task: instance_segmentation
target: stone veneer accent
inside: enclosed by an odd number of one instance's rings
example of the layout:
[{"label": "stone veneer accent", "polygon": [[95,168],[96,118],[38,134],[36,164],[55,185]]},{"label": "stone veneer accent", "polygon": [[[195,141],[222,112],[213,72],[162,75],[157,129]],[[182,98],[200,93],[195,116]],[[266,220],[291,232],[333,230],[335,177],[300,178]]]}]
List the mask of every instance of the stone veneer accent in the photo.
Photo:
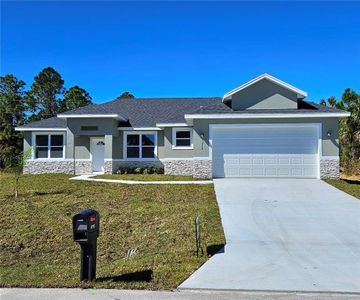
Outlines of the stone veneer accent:
[{"label": "stone veneer accent", "polygon": [[[115,172],[122,167],[163,167],[165,174],[174,175],[191,175],[195,178],[212,178],[212,161],[207,159],[202,160],[198,159],[193,160],[187,159],[182,160],[147,161],[140,162],[142,161],[105,161],[104,168],[104,173],[111,174]],[[24,174],[62,173],[69,174],[74,174],[74,160],[44,161],[28,160],[25,165],[23,170]],[[92,174],[92,162],[90,161],[78,160],[80,161],[75,161],[75,166],[76,174]]]},{"label": "stone veneer accent", "polygon": [[339,157],[329,158],[322,157],[320,160],[320,178],[323,179],[339,179],[340,175],[339,164]]},{"label": "stone veneer accent", "polygon": [[73,165],[74,167],[73,161],[60,160],[58,161],[44,161],[28,160],[25,164],[23,171],[24,174],[35,174],[54,173],[58,173],[73,174]]},{"label": "stone veneer accent", "polygon": [[92,161],[88,161],[82,160],[84,161],[78,160],[80,161],[75,161],[75,173],[78,174],[91,174],[92,172]]},{"label": "stone veneer accent", "polygon": [[[59,161],[54,160],[50,161],[38,160],[28,160],[25,164],[23,171],[24,174],[38,174],[53,173],[57,173],[74,174],[74,160],[57,160]],[[92,174],[92,161],[85,161],[79,160],[81,161],[75,161],[75,166],[76,174]]]},{"label": "stone veneer accent", "polygon": [[193,176],[194,178],[198,178],[211,179],[212,177],[212,160],[208,159],[194,159],[193,162]]},{"label": "stone veneer accent", "polygon": [[116,165],[112,162],[114,161],[105,161],[104,164],[104,173],[107,174],[113,174],[116,170],[115,168],[114,170],[114,165]]},{"label": "stone veneer accent", "polygon": [[164,173],[170,175],[193,175],[193,161],[192,159],[185,160],[187,159],[179,160],[181,159],[176,160],[172,160],[168,159],[170,160],[164,160],[162,161],[164,165]]},{"label": "stone veneer accent", "polygon": [[124,167],[164,167],[164,173],[170,175],[191,175],[195,178],[212,178],[212,160],[206,159],[178,159],[174,160],[168,159],[167,160],[157,161],[105,161],[104,173],[109,174],[116,172],[119,168]]}]

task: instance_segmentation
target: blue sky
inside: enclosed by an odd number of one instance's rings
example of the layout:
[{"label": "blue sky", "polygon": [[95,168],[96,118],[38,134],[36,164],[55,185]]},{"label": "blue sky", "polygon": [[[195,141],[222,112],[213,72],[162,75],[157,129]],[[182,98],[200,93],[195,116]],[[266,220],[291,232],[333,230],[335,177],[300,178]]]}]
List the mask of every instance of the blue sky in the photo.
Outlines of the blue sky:
[{"label": "blue sky", "polygon": [[350,87],[360,92],[360,28],[359,24],[360,2],[190,2],[106,2],[102,1],[54,2],[14,2],[1,3],[1,75],[12,73],[30,85],[35,75],[45,66],[53,66],[63,77],[67,88],[76,84],[88,90],[96,103],[111,100],[127,89],[138,97],[191,96],[221,96],[227,91],[264,72],[269,73],[308,92],[308,100],[315,101],[333,95],[340,97],[345,88]]}]

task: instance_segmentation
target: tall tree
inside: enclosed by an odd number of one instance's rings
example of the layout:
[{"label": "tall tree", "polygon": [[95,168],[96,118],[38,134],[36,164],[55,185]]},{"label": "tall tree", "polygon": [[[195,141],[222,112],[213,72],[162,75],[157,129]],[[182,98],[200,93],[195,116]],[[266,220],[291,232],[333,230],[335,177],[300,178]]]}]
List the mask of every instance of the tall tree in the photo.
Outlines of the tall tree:
[{"label": "tall tree", "polygon": [[21,152],[22,139],[20,134],[14,130],[16,126],[20,125],[24,122],[25,112],[25,107],[24,90],[25,82],[17,79],[14,75],[11,74],[0,77],[0,168],[6,168],[14,166],[18,157]]},{"label": "tall tree", "polygon": [[29,106],[30,111],[35,115],[30,119],[33,120],[47,118],[51,117],[56,115],[58,111],[60,102],[61,100],[60,96],[64,94],[65,90],[63,86],[64,81],[59,73],[51,67],[47,67],[42,70],[35,78],[30,90],[27,94],[27,99]]},{"label": "tall tree", "polygon": [[336,97],[334,96],[332,96],[328,98],[328,103],[330,107],[335,107],[337,102]]},{"label": "tall tree", "polygon": [[344,92],[341,100],[337,107],[342,107],[350,112],[351,116],[341,121],[341,133],[340,137],[342,141],[343,147],[343,156],[348,160],[350,165],[356,168],[358,168],[357,173],[360,174],[360,164],[359,160],[360,156],[360,95],[354,91],[347,88]]},{"label": "tall tree", "polygon": [[[330,106],[349,111],[351,113],[350,117],[346,118],[340,120],[339,127],[340,153],[342,166],[346,171],[350,173],[360,175],[360,103],[360,95],[351,89],[347,88],[344,92],[340,101],[336,101],[335,97],[330,97],[328,100],[328,105]],[[320,102],[323,104],[323,101]]]},{"label": "tall tree", "polygon": [[76,85],[75,85],[65,92],[65,95],[63,100],[61,100],[60,105],[59,112],[69,111],[70,110],[92,104],[92,99],[89,93],[84,89]]},{"label": "tall tree", "polygon": [[135,96],[129,92],[127,91],[124,92],[119,96],[115,99],[118,99],[131,98],[135,98]]}]

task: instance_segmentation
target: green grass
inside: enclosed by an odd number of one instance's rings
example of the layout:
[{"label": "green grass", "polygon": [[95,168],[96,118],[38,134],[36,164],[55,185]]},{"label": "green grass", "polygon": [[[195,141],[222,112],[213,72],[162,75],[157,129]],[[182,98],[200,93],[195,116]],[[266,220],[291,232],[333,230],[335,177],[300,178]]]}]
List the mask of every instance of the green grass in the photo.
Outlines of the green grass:
[{"label": "green grass", "polygon": [[[89,182],[70,181],[66,175],[24,175],[21,180],[20,198],[16,201],[13,196],[14,184],[14,175],[0,173],[0,287],[93,287],[151,289],[171,289],[176,287],[208,259],[207,250],[225,243],[218,210],[212,185],[158,185],[147,186]],[[98,240],[97,282],[84,284],[79,282],[79,245],[72,241],[72,231],[71,218],[80,208],[90,207],[100,211],[101,217],[100,236]],[[199,258],[195,254],[194,219],[198,214],[201,218],[204,255]],[[125,254],[129,248],[137,248],[136,255],[128,258]]]},{"label": "green grass", "polygon": [[189,181],[198,180],[200,179],[194,179],[192,176],[176,175],[154,174],[111,174],[107,175],[99,175],[93,178],[113,179],[124,180],[145,181]]},{"label": "green grass", "polygon": [[331,180],[329,179],[324,181],[343,191],[351,195],[360,199],[360,181],[352,180],[343,180],[345,179],[337,180]]}]

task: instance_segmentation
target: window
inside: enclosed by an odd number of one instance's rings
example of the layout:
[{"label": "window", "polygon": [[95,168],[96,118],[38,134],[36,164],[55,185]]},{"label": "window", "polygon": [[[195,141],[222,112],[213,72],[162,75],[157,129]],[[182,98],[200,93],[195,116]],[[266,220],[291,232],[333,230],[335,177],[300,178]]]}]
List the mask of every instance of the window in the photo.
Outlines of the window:
[{"label": "window", "polygon": [[193,149],[192,136],[192,129],[190,128],[173,128],[172,134],[173,144],[173,149]]},{"label": "window", "polygon": [[124,156],[129,159],[152,159],[156,157],[156,133],[125,133],[126,149],[126,153]]},{"label": "window", "polygon": [[34,158],[37,159],[50,159],[64,158],[64,135],[62,134],[36,134],[35,137],[34,141],[35,143],[34,147],[35,149],[34,154]]},{"label": "window", "polygon": [[96,131],[98,130],[98,126],[81,126],[81,130],[84,131]]}]

